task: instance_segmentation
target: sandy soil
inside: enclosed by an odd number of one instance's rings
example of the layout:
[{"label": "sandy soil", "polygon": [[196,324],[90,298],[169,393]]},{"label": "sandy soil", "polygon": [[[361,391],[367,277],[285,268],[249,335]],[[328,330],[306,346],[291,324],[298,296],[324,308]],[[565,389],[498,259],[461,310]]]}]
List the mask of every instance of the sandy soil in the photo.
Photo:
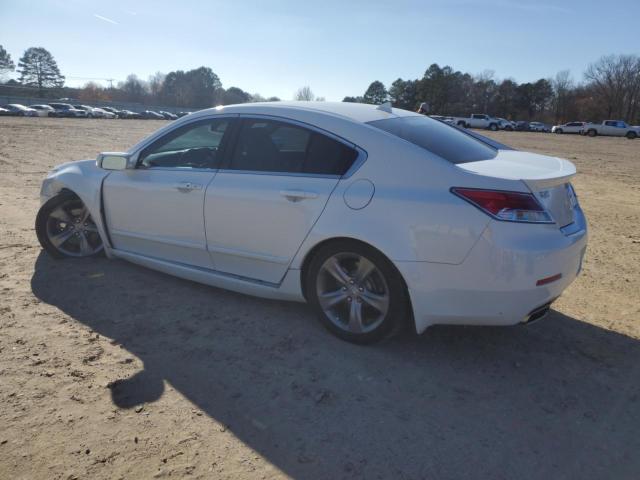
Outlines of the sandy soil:
[{"label": "sandy soil", "polygon": [[570,287],[547,319],[527,327],[499,328],[435,327],[419,338],[408,334],[367,349],[340,342],[324,331],[305,305],[260,300],[195,284],[118,261],[54,261],[41,252],[33,230],[40,181],[52,166],[68,160],[93,157],[99,151],[124,149],[165,122],[0,118],[0,479],[149,478],[470,478],[511,479],[640,478],[640,140],[498,132],[493,136],[516,147],[570,158],[580,170],[575,185],[591,226],[591,238],[582,276]]}]

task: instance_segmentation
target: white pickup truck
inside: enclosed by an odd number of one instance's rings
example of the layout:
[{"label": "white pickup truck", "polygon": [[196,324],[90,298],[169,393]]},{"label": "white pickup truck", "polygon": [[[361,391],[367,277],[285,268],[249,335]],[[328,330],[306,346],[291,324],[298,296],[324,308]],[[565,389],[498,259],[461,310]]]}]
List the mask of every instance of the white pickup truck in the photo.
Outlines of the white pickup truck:
[{"label": "white pickup truck", "polygon": [[589,123],[583,126],[583,133],[591,137],[595,137],[597,135],[626,137],[629,139],[635,139],[640,135],[640,131],[635,127],[627,125],[626,122],[618,120],[605,120],[601,124]]},{"label": "white pickup truck", "polygon": [[497,131],[500,127],[500,121],[496,118],[491,117],[485,114],[473,114],[468,117],[453,117],[454,123],[459,126],[465,128],[479,128],[488,129],[493,131]]}]

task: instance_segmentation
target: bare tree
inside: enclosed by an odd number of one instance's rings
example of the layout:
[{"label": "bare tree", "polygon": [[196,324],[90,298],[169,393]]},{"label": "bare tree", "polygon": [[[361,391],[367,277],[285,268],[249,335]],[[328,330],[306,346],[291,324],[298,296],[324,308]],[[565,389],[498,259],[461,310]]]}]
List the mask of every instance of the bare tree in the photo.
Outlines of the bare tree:
[{"label": "bare tree", "polygon": [[573,103],[573,96],[574,84],[569,70],[564,70],[557,73],[554,79],[551,81],[554,93],[554,99],[553,99],[555,118],[557,122],[568,120],[569,108],[571,103]]},{"label": "bare tree", "polygon": [[316,98],[313,92],[309,86],[304,86],[300,88],[297,91],[294,96],[294,100],[301,101],[312,101]]},{"label": "bare tree", "polygon": [[154,97],[154,100],[159,100],[160,95],[165,80],[166,74],[159,72],[158,72],[148,77],[148,86],[150,94]]},{"label": "bare tree", "polygon": [[622,118],[633,121],[638,111],[640,99],[640,59],[635,55],[609,55],[600,58],[597,62],[590,64],[584,75],[589,85],[604,103],[607,118]]}]

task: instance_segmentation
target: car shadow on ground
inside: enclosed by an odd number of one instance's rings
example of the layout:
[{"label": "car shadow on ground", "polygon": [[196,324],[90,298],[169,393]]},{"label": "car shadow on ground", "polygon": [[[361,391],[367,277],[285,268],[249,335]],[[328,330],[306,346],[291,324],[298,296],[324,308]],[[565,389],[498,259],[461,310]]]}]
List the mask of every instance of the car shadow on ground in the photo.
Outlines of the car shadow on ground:
[{"label": "car shadow on ground", "polygon": [[640,342],[628,337],[599,328],[553,311],[549,317],[532,326],[503,328],[434,327],[421,337],[409,334],[366,348],[342,342],[323,330],[306,305],[263,300],[203,286],[115,260],[55,261],[42,252],[37,260],[32,281],[33,294],[101,334],[115,340],[144,363],[144,370],[103,390],[119,408],[127,408],[159,399],[168,383],[274,465],[295,478],[618,478],[638,478],[640,463]]}]

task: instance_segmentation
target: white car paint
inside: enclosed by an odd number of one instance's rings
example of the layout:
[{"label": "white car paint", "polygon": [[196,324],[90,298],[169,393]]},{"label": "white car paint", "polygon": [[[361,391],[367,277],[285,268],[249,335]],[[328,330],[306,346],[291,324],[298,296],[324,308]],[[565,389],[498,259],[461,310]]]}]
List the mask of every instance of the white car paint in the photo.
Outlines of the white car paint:
[{"label": "white car paint", "polygon": [[496,130],[500,128],[500,123],[499,119],[490,116],[485,114],[473,114],[468,117],[452,117],[455,124],[462,127],[469,128],[490,129],[494,129]]},{"label": "white car paint", "polygon": [[[417,333],[434,324],[474,324],[509,325],[526,321],[533,310],[555,299],[577,276],[587,242],[586,222],[577,202],[568,205],[568,183],[576,168],[566,160],[521,152],[500,150],[495,159],[455,165],[412,143],[365,123],[372,121],[421,115],[397,109],[386,111],[369,105],[314,102],[276,102],[238,105],[199,111],[166,125],[127,151],[132,166],[143,149],[160,137],[188,123],[208,118],[267,116],[322,131],[358,147],[360,155],[351,170],[341,177],[269,174],[223,170],[145,169],[103,170],[93,161],[72,162],[55,168],[43,182],[41,194],[43,202],[65,188],[75,192],[88,207],[104,242],[106,254],[202,283],[262,297],[304,301],[300,273],[313,249],[324,241],[346,237],[366,242],[382,252],[398,269],[407,285]],[[550,224],[525,224],[496,220],[450,192],[451,187],[490,189],[534,194],[558,221]],[[561,273],[561,280],[536,287],[536,281]],[[188,184],[188,193],[175,189]]]},{"label": "white car paint", "polygon": [[558,125],[554,125],[551,130],[552,133],[557,133],[561,134],[563,133],[580,134],[583,130],[586,122],[579,122],[575,121],[573,122],[568,122],[564,124]]},{"label": "white car paint", "polygon": [[606,120],[599,124],[589,123],[584,126],[583,129],[584,134],[591,136],[599,135],[608,136],[619,136],[617,137],[631,136],[631,138],[635,138],[640,135],[640,132],[634,127],[627,125],[626,122],[619,120]]}]

